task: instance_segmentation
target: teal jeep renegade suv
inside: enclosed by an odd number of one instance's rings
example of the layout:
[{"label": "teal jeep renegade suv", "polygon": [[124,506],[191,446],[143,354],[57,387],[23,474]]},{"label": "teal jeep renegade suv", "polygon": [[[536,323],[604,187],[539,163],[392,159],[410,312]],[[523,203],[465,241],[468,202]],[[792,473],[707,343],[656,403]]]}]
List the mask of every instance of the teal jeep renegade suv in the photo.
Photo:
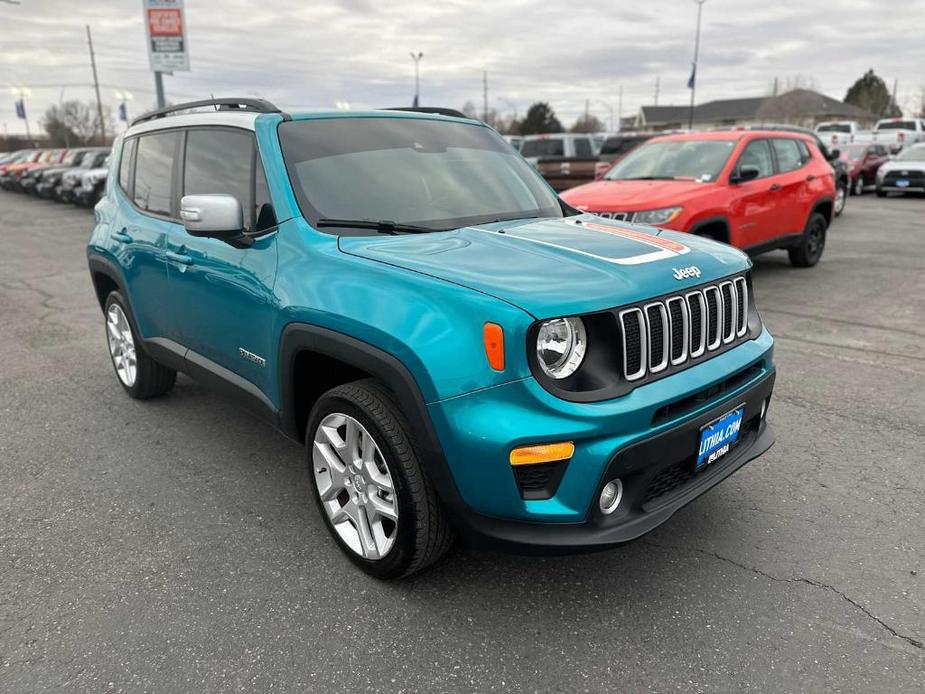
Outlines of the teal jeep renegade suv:
[{"label": "teal jeep renegade suv", "polygon": [[457,534],[522,551],[567,551],[616,545],[640,537],[771,446],[774,437],[765,419],[775,375],[771,337],[762,325],[751,290],[750,261],[740,251],[704,238],[603,219],[571,209],[495,131],[480,122],[438,113],[387,111],[287,114],[261,99],[212,99],[154,112],[135,121],[114,148],[106,192],[99,204],[87,255],[116,375],[127,395],[144,400],[170,391],[178,370],[213,386],[305,446],[315,501],[334,540],[359,567],[380,578],[407,575],[439,559]]}]

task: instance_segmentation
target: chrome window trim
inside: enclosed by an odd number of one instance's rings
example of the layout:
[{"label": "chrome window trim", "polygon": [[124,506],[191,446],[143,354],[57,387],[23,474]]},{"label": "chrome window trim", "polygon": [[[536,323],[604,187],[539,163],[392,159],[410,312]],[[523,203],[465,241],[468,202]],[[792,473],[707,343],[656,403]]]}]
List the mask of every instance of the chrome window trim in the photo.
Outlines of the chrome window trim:
[{"label": "chrome window trim", "polygon": [[[688,316],[688,309],[685,299],[681,296],[672,296],[665,300],[665,304],[669,322],[669,355],[672,365],[678,365],[686,361],[688,357],[689,329]],[[681,355],[677,358],[672,358],[674,343],[674,339],[673,322],[671,308],[672,302],[680,302],[681,306],[682,340],[682,350]]]},{"label": "chrome window trim", "polygon": [[693,347],[693,342],[694,336],[691,334],[691,339],[689,356],[693,359],[702,356],[706,351],[708,318],[706,301],[702,291],[697,291],[686,294],[686,299],[689,317],[688,318],[690,324],[692,313],[690,309],[690,303],[692,298],[696,298],[701,308],[700,317],[700,338],[696,351]]},{"label": "chrome window trim", "polygon": [[[624,376],[627,381],[634,381],[644,377],[647,372],[648,358],[646,321],[642,310],[638,308],[632,308],[621,311],[619,315],[621,330],[623,369]],[[629,314],[637,314],[640,337],[640,370],[632,374],[628,373],[627,360],[626,333],[626,316]]]},{"label": "chrome window trim", "polygon": [[651,349],[651,323],[649,317],[649,309],[654,308],[658,309],[661,319],[663,334],[663,339],[662,360],[656,365],[652,365],[651,360],[651,354],[648,362],[649,372],[654,374],[662,371],[668,367],[670,352],[670,342],[671,338],[668,331],[669,323],[666,306],[662,301],[645,304],[643,311],[646,323],[648,343]]}]

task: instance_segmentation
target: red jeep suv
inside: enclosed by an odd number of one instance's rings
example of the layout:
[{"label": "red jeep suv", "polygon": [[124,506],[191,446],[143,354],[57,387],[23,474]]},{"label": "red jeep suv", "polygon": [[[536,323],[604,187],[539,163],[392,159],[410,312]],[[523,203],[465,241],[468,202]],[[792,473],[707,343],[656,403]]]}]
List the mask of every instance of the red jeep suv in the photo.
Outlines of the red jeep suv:
[{"label": "red jeep suv", "polygon": [[656,226],[708,236],[754,254],[776,249],[787,249],[793,266],[804,267],[816,265],[823,252],[827,228],[832,218],[835,189],[834,171],[811,136],[792,132],[765,130],[736,131],[677,134],[654,138],[634,150],[605,174],[603,179],[565,191],[561,198],[577,209],[628,222]]}]

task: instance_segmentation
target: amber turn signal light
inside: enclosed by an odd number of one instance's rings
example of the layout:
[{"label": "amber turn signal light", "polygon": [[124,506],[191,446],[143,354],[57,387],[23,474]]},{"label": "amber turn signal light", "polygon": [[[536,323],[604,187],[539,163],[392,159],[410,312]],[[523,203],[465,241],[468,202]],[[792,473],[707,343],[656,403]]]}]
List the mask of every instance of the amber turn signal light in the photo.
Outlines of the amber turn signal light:
[{"label": "amber turn signal light", "polygon": [[557,443],[526,446],[513,449],[510,454],[510,462],[511,466],[545,463],[565,460],[569,460],[574,453],[575,447],[573,442],[561,442]]},{"label": "amber turn signal light", "polygon": [[485,323],[483,333],[484,346],[487,358],[490,365],[495,371],[503,371],[505,367],[504,340],[503,330],[500,325],[493,323]]}]

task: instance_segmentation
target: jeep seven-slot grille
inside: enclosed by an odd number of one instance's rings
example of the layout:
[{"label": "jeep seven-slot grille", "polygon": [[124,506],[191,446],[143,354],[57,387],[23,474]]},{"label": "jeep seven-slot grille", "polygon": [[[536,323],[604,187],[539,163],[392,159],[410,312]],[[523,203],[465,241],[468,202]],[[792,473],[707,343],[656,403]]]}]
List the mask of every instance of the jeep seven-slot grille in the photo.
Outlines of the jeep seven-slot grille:
[{"label": "jeep seven-slot grille", "polygon": [[676,366],[718,350],[744,336],[748,329],[748,306],[747,285],[743,276],[731,280],[705,286],[686,293],[667,297],[647,303],[641,308],[624,309],[619,315],[622,330],[623,375],[626,380],[635,381],[664,370],[670,365]]}]

